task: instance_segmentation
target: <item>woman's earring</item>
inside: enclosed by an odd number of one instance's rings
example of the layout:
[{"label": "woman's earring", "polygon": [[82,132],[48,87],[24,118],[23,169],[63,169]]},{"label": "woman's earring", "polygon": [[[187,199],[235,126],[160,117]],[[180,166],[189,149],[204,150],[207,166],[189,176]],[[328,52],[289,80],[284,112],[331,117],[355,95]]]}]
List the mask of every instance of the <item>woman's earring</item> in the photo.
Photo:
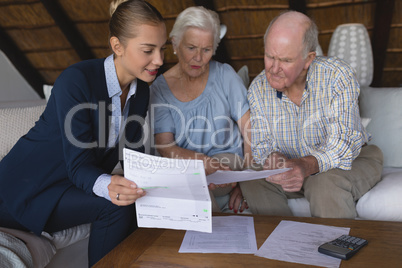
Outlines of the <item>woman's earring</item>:
[{"label": "woman's earring", "polygon": [[177,54],[175,50],[173,53],[175,56]]}]

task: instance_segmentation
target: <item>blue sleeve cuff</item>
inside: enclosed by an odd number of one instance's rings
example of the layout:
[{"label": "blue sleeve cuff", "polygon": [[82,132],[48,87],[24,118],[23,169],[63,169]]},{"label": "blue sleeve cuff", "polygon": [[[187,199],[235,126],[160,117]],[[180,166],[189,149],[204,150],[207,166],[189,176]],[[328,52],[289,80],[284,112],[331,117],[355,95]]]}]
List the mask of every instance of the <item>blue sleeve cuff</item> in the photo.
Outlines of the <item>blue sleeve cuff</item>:
[{"label": "blue sleeve cuff", "polygon": [[111,199],[109,195],[108,185],[111,183],[111,178],[112,176],[108,174],[101,174],[97,179],[93,187],[93,191],[97,196],[102,197],[110,201],[111,201]]}]

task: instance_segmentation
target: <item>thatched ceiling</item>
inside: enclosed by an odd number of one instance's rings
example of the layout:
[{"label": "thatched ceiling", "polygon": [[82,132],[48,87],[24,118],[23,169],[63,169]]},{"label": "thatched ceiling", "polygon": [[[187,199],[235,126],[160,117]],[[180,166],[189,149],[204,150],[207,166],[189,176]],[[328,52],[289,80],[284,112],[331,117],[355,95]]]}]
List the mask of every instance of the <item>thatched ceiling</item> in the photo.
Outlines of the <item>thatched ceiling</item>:
[{"label": "thatched ceiling", "polygon": [[[217,52],[217,59],[231,64],[236,70],[244,65],[248,65],[251,79],[263,69],[263,43],[262,38],[267,25],[272,18],[284,9],[295,9],[306,13],[314,18],[320,29],[320,45],[326,55],[331,35],[338,24],[355,22],[363,23],[369,31],[374,49],[375,68],[374,86],[398,86],[402,84],[402,0],[293,0],[153,0],[149,0],[162,14],[166,20],[167,28],[169,32],[177,15],[188,6],[203,5],[218,12],[222,23],[228,25],[228,31]],[[43,84],[52,84],[60,73],[68,66],[83,59],[104,57],[110,54],[108,47],[108,11],[110,0],[0,0],[0,49],[5,53],[31,85],[41,94]],[[176,61],[169,46],[165,56],[165,69],[173,65]]]}]

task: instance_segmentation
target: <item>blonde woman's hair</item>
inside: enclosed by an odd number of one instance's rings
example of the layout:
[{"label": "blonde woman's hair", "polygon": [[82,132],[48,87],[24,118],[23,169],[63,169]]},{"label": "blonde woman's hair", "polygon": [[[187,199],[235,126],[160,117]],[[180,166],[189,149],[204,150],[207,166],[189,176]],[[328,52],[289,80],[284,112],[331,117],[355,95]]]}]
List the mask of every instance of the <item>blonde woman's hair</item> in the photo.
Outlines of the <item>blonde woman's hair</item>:
[{"label": "blonde woman's hair", "polygon": [[116,1],[112,1],[110,4],[109,10],[110,16],[111,17],[117,8],[120,4],[127,1],[128,0],[114,0]]},{"label": "blonde woman's hair", "polygon": [[142,0],[115,0],[111,2],[109,11],[111,16],[109,23],[109,39],[113,36],[117,37],[125,46],[126,40],[132,38],[136,37],[137,33],[136,30],[139,26],[144,24],[153,25],[157,25],[165,22],[162,16],[156,8],[150,4]]},{"label": "blonde woman's hair", "polygon": [[194,6],[186,9],[179,14],[170,33],[169,37],[172,38],[172,42],[174,46],[177,46],[181,41],[184,33],[188,28],[193,27],[209,31],[213,34],[214,44],[213,42],[213,47],[214,55],[220,41],[220,22],[219,17],[217,13],[213,11],[200,6]]}]

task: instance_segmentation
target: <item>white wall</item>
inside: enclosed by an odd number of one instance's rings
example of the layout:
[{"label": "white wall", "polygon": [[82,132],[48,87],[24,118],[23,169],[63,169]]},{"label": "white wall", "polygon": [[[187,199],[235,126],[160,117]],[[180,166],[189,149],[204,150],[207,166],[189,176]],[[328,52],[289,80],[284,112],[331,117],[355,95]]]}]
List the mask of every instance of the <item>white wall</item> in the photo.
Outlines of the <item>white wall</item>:
[{"label": "white wall", "polygon": [[21,101],[36,100],[41,98],[19,73],[9,60],[4,53],[0,49],[0,102]]}]

